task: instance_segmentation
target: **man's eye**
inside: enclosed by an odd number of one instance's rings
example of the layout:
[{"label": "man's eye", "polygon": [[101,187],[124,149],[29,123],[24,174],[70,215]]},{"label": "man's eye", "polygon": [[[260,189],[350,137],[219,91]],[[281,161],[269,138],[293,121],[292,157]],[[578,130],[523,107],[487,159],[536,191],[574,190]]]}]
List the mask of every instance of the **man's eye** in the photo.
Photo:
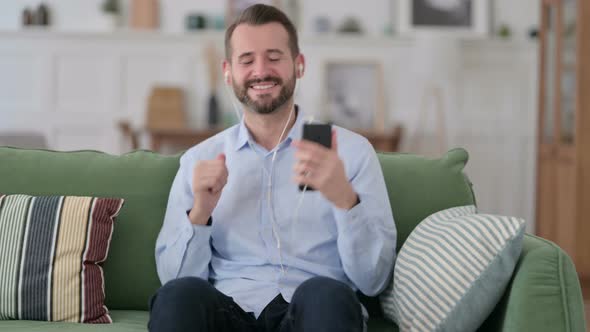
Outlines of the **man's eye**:
[{"label": "man's eye", "polygon": [[276,62],[280,60],[280,58],[270,58],[271,63],[272,62]]},{"label": "man's eye", "polygon": [[249,61],[242,61],[241,64],[244,65],[249,65],[253,63],[253,61],[251,60]]}]

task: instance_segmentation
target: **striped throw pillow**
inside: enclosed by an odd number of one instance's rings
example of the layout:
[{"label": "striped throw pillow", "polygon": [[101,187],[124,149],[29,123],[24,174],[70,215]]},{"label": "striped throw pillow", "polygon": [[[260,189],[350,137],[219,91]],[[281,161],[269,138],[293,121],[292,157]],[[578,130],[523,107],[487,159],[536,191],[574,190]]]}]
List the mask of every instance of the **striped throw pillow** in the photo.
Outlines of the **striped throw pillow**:
[{"label": "striped throw pillow", "polygon": [[101,264],[106,259],[113,229],[113,223],[123,204],[123,199],[64,196],[0,195],[0,320],[32,320],[95,323],[108,323],[112,322],[105,305],[104,282]]},{"label": "striped throw pillow", "polygon": [[440,211],[426,218],[414,229],[400,250],[395,267],[392,284],[379,297],[386,317],[396,322],[402,331],[475,331],[489,315],[500,299],[511,277],[522,248],[522,241],[525,225],[524,220],[518,218],[483,214],[477,214],[474,206],[463,206]]}]

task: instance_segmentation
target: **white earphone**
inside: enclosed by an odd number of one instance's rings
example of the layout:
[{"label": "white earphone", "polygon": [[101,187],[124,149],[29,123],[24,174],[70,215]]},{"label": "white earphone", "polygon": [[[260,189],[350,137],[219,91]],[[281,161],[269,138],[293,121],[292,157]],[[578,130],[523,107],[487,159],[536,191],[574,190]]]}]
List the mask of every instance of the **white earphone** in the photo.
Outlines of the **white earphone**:
[{"label": "white earphone", "polygon": [[298,74],[300,78],[303,74],[304,67],[303,64],[300,63],[298,66]]},{"label": "white earphone", "polygon": [[228,85],[230,84],[229,79],[229,72],[227,69],[224,73],[224,79],[226,84]]}]

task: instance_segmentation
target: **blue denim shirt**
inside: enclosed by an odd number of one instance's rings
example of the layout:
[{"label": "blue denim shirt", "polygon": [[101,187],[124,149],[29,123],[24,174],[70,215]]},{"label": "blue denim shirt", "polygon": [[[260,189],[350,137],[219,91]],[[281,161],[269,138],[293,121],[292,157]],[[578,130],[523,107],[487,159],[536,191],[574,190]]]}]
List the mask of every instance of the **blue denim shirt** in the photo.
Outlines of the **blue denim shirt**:
[{"label": "blue denim shirt", "polygon": [[[292,182],[295,149],[291,144],[292,140],[302,138],[303,116],[300,111],[295,123],[285,140],[279,145],[274,165],[271,170],[273,151],[268,151],[255,143],[243,122],[230,128],[186,151],[180,159],[180,167],[172,186],[163,225],[157,240],[155,253],[158,273],[163,284],[175,278],[193,276],[211,280],[217,289],[229,296],[247,312],[252,312],[258,317],[266,305],[280,292],[289,303],[296,288],[304,281],[315,276],[326,276],[343,282],[367,295],[375,295],[386,287],[395,261],[396,230],[382,172],[374,149],[365,138],[346,129],[337,127],[338,153],[345,166],[346,174],[360,200],[359,204],[348,210],[338,209],[317,191],[306,191],[302,196],[297,184]],[[192,171],[198,161],[214,159],[220,153],[225,153],[229,177],[218,203],[212,214],[212,226],[192,225],[186,214],[193,206]],[[270,172],[272,172],[272,186],[269,190]]]}]

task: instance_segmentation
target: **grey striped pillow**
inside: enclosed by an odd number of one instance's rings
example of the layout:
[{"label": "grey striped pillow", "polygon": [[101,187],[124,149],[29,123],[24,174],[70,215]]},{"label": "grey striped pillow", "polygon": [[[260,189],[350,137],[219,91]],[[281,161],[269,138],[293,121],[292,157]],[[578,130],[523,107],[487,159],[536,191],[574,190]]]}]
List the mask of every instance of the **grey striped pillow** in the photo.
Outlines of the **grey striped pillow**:
[{"label": "grey striped pillow", "polygon": [[524,220],[518,218],[483,214],[476,214],[475,206],[463,206],[440,211],[424,219],[412,232],[400,250],[395,267],[392,284],[379,296],[386,317],[396,322],[402,331],[475,331],[492,311],[502,295],[512,273],[521,251],[525,224]]}]

